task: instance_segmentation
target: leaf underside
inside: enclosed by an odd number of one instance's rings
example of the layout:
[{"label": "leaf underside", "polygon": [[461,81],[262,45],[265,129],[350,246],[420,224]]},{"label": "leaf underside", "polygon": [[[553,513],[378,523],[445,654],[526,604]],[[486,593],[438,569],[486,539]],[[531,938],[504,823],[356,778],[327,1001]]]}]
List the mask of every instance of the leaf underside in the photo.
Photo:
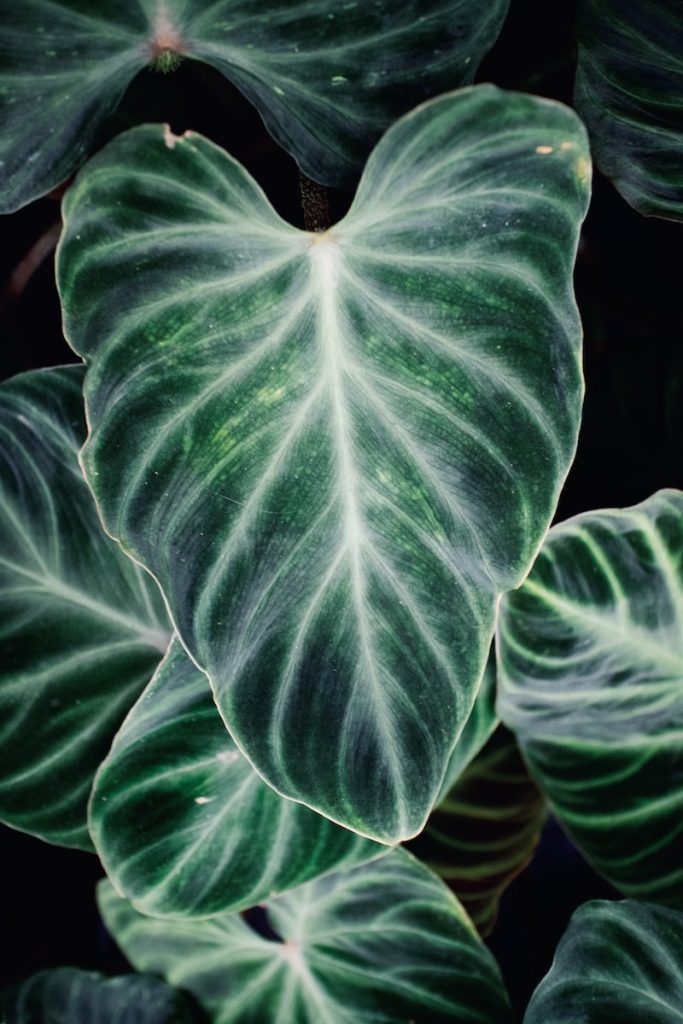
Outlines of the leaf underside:
[{"label": "leaf underside", "polygon": [[67,337],[88,364],[86,394],[91,434],[82,459],[107,529],[155,575],[163,588],[183,644],[210,678],[220,711],[238,745],[273,788],[372,838],[391,843],[419,832],[438,793],[453,744],[471,709],[488,654],[498,594],[521,581],[544,534],[575,447],[581,400],[580,329],[570,282],[579,224],[587,206],[588,166],[584,130],[567,107],[483,85],[430,101],[394,125],[373,153],[348,216],[322,236],[300,231],[281,221],[251,178],[221,150],[194,134],[175,139],[152,125],[121,135],[85,168],[65,201],[66,230],[57,258]]},{"label": "leaf underside", "polygon": [[596,163],[630,204],[640,213],[678,220],[683,219],[683,10],[679,0],[660,0],[655,4],[647,0],[580,0],[578,18],[578,61],[575,94],[576,108],[587,126]]},{"label": "leaf underside", "polygon": [[683,908],[683,493],[665,489],[634,508],[587,513],[553,527],[528,579],[517,592],[505,596],[500,609],[498,646],[499,714],[518,737],[531,768],[561,819],[594,866],[625,894]]},{"label": "leaf underside", "polygon": [[0,693],[0,821],[58,844],[92,849],[86,822],[87,801],[94,774],[127,710],[149,680],[168,642],[169,629],[163,601],[154,581],[104,534],[76,457],[86,433],[81,392],[84,368],[76,366],[28,372],[0,386]]},{"label": "leaf underside", "polygon": [[504,726],[500,726],[431,814],[424,831],[410,843],[409,849],[447,883],[465,908],[481,935],[488,936],[495,925],[500,898],[505,889],[530,861],[538,843],[546,815],[545,802],[521,758],[514,736]]},{"label": "leaf underside", "polygon": [[386,852],[386,848],[332,823],[303,805],[280,797],[258,777],[228,735],[213,701],[207,677],[197,669],[175,639],[148,687],[130,712],[96,778],[90,805],[90,829],[96,848],[111,881],[142,912],[157,916],[208,916],[223,911],[247,908],[336,868],[349,867]]},{"label": "leaf underside", "polygon": [[553,966],[534,994],[524,1018],[524,1024],[619,1024],[678,1024],[683,1020],[683,915],[676,911],[644,903],[627,900],[620,903],[596,901],[584,905],[575,912],[557,950]]},{"label": "leaf underside", "polygon": [[6,6],[0,36],[0,190],[3,213],[11,211],[48,192],[75,171],[95,146],[102,126],[139,70],[151,64],[170,69],[179,56],[207,63],[225,75],[256,106],[269,132],[297,161],[308,176],[331,185],[354,184],[369,149],[385,128],[414,104],[440,92],[471,82],[479,63],[498,35],[510,0],[492,0],[484,6],[471,0],[380,0],[339,4],[330,0],[193,0],[192,5],[179,0],[98,0],[97,4],[73,0],[23,0]]},{"label": "leaf underside", "polygon": [[360,1021],[391,1024],[413,1020],[418,1024],[446,1024],[455,1020],[463,1024],[509,1024],[511,1016],[507,997],[494,959],[478,939],[461,908],[443,884],[406,852],[398,849],[366,865],[312,882],[264,905],[271,928],[281,941],[263,938],[240,915],[222,915],[207,921],[170,922],[142,916],[116,895],[108,882],[100,883],[98,899],[106,925],[134,966],[163,975],[171,984],[191,991],[215,1024],[245,1024],[256,1021],[271,1024],[356,1024]]}]

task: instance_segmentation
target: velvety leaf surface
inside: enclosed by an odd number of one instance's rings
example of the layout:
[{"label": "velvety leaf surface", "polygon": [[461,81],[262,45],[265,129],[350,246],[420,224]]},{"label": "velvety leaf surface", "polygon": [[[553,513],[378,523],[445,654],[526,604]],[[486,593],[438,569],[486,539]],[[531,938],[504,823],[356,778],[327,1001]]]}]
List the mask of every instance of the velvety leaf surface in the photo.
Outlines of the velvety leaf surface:
[{"label": "velvety leaf surface", "polygon": [[619,903],[597,901],[586,904],[575,912],[560,943],[551,969],[534,994],[524,1018],[524,1024],[644,1024],[679,1024],[683,1019],[683,914],[650,904],[627,900]]},{"label": "velvety leaf surface", "polygon": [[594,866],[626,894],[678,907],[683,904],[683,493],[666,489],[633,508],[586,513],[553,527],[526,583],[503,599],[499,621],[499,714],[518,736],[533,772],[549,796],[555,810]]},{"label": "velvety leaf surface", "polygon": [[396,850],[369,864],[312,882],[265,904],[270,924],[282,942],[264,938],[238,915],[225,915],[198,922],[169,922],[141,916],[116,895],[108,882],[100,882],[99,901],[106,925],[137,969],[154,971],[194,994],[216,1024],[375,1024],[443,1024],[454,1021],[464,1024],[505,1024],[511,1020],[507,997],[494,959],[479,940],[455,899],[441,882],[403,850]]},{"label": "velvety leaf surface", "polygon": [[430,816],[424,831],[410,843],[409,849],[439,875],[450,886],[482,935],[488,935],[495,924],[500,898],[506,887],[529,862],[538,843],[546,814],[544,800],[521,758],[514,736],[503,726],[499,726],[484,748],[471,762]]},{"label": "velvety leaf surface", "polygon": [[499,723],[495,707],[497,689],[496,684],[495,651],[492,645],[482,680],[471,712],[461,732],[456,745],[451,755],[436,803],[440,804],[463,773],[475,756],[479,753],[491,736]]},{"label": "velvety leaf surface", "polygon": [[596,162],[630,204],[641,213],[683,220],[683,9],[679,0],[627,0],[580,0],[578,16],[578,63],[574,103],[588,128]]},{"label": "velvety leaf surface", "polygon": [[26,981],[7,997],[5,1002],[6,1024],[191,1024],[192,1018],[182,996],[157,978],[138,976],[106,978],[101,975],[72,968],[59,968],[38,973]]},{"label": "velvety leaf surface", "polygon": [[76,366],[28,372],[0,385],[0,757],[0,821],[56,843],[92,849],[86,822],[87,801],[95,770],[106,753],[119,724],[153,672],[168,642],[168,625],[162,598],[153,580],[104,534],[76,457],[85,436],[82,393],[83,367]]},{"label": "velvety leaf surface", "polygon": [[329,184],[354,183],[372,144],[386,127],[414,104],[434,94],[471,82],[479,62],[498,36],[510,0],[492,0],[483,6],[472,0],[378,0],[340,4],[329,0],[194,0],[190,5],[183,0],[25,0],[4,6],[0,28],[0,193],[3,213],[14,209],[47,192],[75,170],[94,146],[102,121],[115,107],[133,76],[149,63],[169,71],[180,55],[210,64],[224,74],[256,105],[269,131],[311,177]]},{"label": "velvety leaf surface", "polygon": [[96,778],[90,805],[91,834],[110,880],[140,911],[158,916],[199,916],[246,908],[336,868],[350,866],[386,852],[385,848],[333,823],[303,805],[282,798],[259,778],[231,740],[216,708],[206,676],[196,669],[176,639],[144,693],[130,712]]},{"label": "velvety leaf surface", "polygon": [[177,139],[150,125],[121,135],[85,168],[65,202],[66,229],[58,260],[67,335],[88,363],[87,397],[91,435],[82,457],[108,530],[160,579],[184,646],[211,678],[217,702],[236,742],[271,786],[365,835],[391,843],[419,831],[437,795],[454,741],[469,715],[488,652],[498,594],[519,582],[532,562],[574,450],[581,398],[580,330],[570,282],[579,223],[586,207],[588,166],[583,128],[570,110],[552,102],[481,86],[433,100],[392,126],[372,155],[349,215],[323,235],[299,231],[279,219],[249,175],[223,152],[195,134]]}]

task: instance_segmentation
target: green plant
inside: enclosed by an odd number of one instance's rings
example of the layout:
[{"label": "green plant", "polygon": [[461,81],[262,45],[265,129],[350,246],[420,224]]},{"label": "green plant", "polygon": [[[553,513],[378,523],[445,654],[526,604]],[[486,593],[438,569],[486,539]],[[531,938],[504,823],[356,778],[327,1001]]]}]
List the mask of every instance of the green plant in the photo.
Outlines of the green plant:
[{"label": "green plant", "polygon": [[[590,198],[590,141],[576,112],[553,100],[471,81],[506,18],[507,3],[332,4],[327,0],[204,3],[29,0],[10,14],[0,50],[1,161],[6,212],[41,196],[84,163],[65,195],[56,270],[66,339],[83,364],[21,373],[0,386],[2,674],[0,681],[0,820],[50,842],[97,852],[108,876],[98,890],[102,918],[136,970],[162,976],[109,979],[71,969],[38,974],[6,994],[6,1024],[43,1020],[172,1024],[204,1015],[216,1023],[512,1021],[513,1011],[496,962],[477,934],[491,931],[502,891],[532,856],[549,806],[596,869],[633,900],[579,910],[524,1020],[629,1020],[636,989],[640,1019],[680,1020],[682,945],[680,798],[683,640],[683,493],[669,488],[628,509],[585,512],[550,528],[577,445],[582,406],[581,325],[571,283],[580,231]],[[670,112],[681,107],[677,8],[581,2],[576,101],[597,159],[635,209],[681,219],[683,141]],[[285,221],[241,163],[197,132],[149,123],[106,137],[106,121],[133,76],[146,65],[168,74],[189,60],[211,65],[256,105],[269,132],[300,165],[306,231]],[[350,209],[331,225],[326,186],[356,185]],[[633,56],[661,52],[655,90]]]}]

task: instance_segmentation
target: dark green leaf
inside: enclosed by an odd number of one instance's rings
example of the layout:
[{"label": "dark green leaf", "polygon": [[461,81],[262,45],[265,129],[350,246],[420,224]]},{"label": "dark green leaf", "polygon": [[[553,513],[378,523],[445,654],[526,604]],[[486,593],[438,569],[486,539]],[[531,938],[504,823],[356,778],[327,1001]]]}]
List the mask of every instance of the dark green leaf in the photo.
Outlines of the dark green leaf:
[{"label": "dark green leaf", "polygon": [[329,184],[354,183],[371,146],[390,123],[416,103],[442,91],[472,82],[479,62],[497,37],[510,0],[410,0],[337,3],[331,0],[185,0],[22,0],[5,6],[0,43],[0,188],[3,213],[12,210],[47,192],[74,171],[92,149],[103,119],[114,109],[131,79],[148,63],[169,71],[181,56],[208,63],[227,76],[257,107],[269,131],[311,177]]},{"label": "dark green leaf", "polygon": [[119,137],[85,168],[65,203],[66,229],[58,260],[67,336],[89,363],[86,388],[91,429],[83,461],[109,531],[160,580],[184,645],[210,677],[219,707],[239,747],[273,788],[372,838],[391,843],[419,832],[438,793],[453,745],[470,712],[488,653],[498,596],[523,578],[543,537],[574,450],[581,403],[580,329],[570,282],[579,224],[587,205],[589,168],[584,131],[572,111],[555,103],[480,85],[423,105],[389,129],[368,163],[353,206],[344,220],[322,235],[299,231],[280,220],[243,168],[201,137],[168,138],[159,127],[141,127]]},{"label": "dark green leaf", "polygon": [[453,896],[439,880],[403,850],[396,850],[369,864],[312,882],[266,904],[270,924],[282,941],[273,941],[258,934],[238,915],[225,915],[198,922],[169,922],[141,916],[115,894],[108,882],[101,883],[98,900],[107,926],[135,967],[163,974],[170,983],[191,991],[217,1024],[275,1024],[435,1024],[507,1024],[511,1020],[508,1001],[495,961],[480,941]]},{"label": "dark green leaf", "polygon": [[578,24],[579,55],[576,84],[575,103],[588,128],[596,163],[633,207],[640,212],[679,220],[683,219],[683,5],[677,0],[580,0]]},{"label": "dark green leaf", "polygon": [[499,714],[516,733],[531,767],[560,817],[595,867],[627,894],[683,908],[683,493],[665,489],[634,508],[584,513],[552,529],[528,579],[519,591],[507,595],[501,605],[498,654]]},{"label": "dark green leaf", "polygon": [[93,776],[126,712],[151,676],[168,643],[169,629],[162,598],[153,581],[104,534],[91,496],[81,474],[76,456],[85,436],[82,393],[83,367],[75,366],[25,373],[0,386],[0,691],[0,820],[55,843],[92,849],[86,822],[86,807]]},{"label": "dark green leaf", "polygon": [[141,698],[129,714],[97,776],[90,805],[91,834],[110,880],[140,911],[157,916],[204,916],[231,909],[244,909],[333,869],[357,864],[385,852],[385,848],[336,825],[302,805],[280,797],[258,777],[229,736],[213,702],[208,680],[192,663],[176,639]]},{"label": "dark green leaf", "polygon": [[99,974],[66,967],[41,972],[31,977],[5,999],[6,1024],[191,1024],[192,1017],[181,995],[156,978],[132,975],[108,979]]},{"label": "dark green leaf", "polygon": [[552,968],[540,984],[529,1005],[523,1024],[679,1024],[683,1019],[683,915],[675,911],[635,901],[616,903],[594,901],[576,911],[559,945]]}]

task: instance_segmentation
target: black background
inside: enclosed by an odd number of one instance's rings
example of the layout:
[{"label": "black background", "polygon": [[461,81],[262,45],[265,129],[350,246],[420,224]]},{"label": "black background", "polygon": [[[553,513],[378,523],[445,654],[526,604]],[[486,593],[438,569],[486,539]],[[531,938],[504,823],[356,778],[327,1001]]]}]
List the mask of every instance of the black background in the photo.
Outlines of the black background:
[{"label": "black background", "polygon": [[[661,486],[683,487],[683,407],[681,401],[683,370],[680,225],[637,215],[597,172],[593,200],[582,234],[576,270],[576,290],[585,330],[586,398],[578,454],[561,498],[557,520],[593,508],[628,505],[644,499]],[[3,950],[0,960],[0,987],[42,968],[66,964],[118,973],[127,967],[99,922],[92,891],[101,870],[95,856],[58,848],[0,827],[0,868]],[[101,136],[103,141],[132,124],[147,121],[169,121],[175,133],[191,127],[229,150],[257,179],[282,217],[303,227],[296,165],[269,137],[254,109],[217,72],[187,61],[171,76],[145,71],[133,83],[116,115]],[[503,899],[499,919],[489,943],[498,958],[520,1014],[531,991],[549,966],[556,944],[574,908],[587,899],[616,897],[612,889],[594,874],[551,819],[533,864],[511,885]],[[3,220],[0,256],[0,334],[3,344],[2,375],[76,360],[62,339],[52,256],[48,255],[23,282],[21,277],[50,229],[59,221],[60,191]],[[501,37],[481,67],[478,79],[571,102],[575,55],[572,2],[515,0]],[[351,201],[351,193],[331,193],[333,221],[342,216]]]}]

